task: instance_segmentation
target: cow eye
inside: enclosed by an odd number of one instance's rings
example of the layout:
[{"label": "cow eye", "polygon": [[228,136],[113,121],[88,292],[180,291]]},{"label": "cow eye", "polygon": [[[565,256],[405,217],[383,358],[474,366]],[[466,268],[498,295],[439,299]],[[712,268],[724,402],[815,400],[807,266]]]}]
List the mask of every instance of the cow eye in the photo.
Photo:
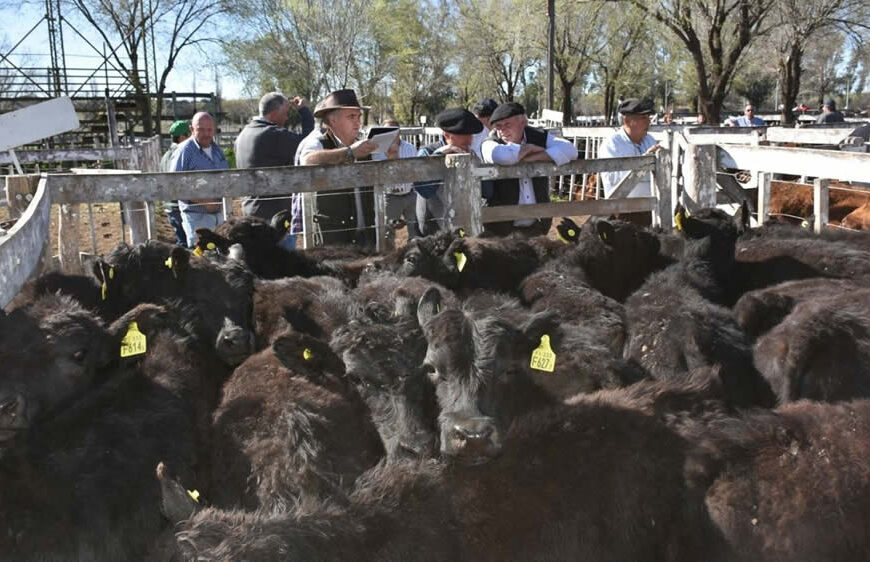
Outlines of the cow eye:
[{"label": "cow eye", "polygon": [[80,363],[83,362],[87,354],[85,350],[78,350],[72,354],[72,359],[76,362]]}]

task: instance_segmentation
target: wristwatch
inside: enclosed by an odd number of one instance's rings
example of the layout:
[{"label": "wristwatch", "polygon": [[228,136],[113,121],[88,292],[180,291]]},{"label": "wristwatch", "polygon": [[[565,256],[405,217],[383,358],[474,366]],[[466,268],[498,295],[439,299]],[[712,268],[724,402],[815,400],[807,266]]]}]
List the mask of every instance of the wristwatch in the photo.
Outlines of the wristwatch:
[{"label": "wristwatch", "polygon": [[351,163],[355,162],[355,157],[353,151],[351,147],[347,147],[346,150],[346,155],[345,162],[347,163]]}]

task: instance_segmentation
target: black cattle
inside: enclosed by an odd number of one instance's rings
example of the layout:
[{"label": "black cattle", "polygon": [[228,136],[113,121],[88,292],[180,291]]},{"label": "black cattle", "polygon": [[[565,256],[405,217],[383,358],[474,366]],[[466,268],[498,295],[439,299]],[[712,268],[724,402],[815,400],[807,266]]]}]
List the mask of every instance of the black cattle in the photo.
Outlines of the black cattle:
[{"label": "black cattle", "polygon": [[847,291],[833,296],[819,297],[799,303],[783,321],[758,340],[754,352],[755,364],[770,384],[782,403],[803,398],[828,401],[845,400],[861,397],[870,397],[870,296],[869,289]]},{"label": "black cattle", "polygon": [[729,285],[734,244],[738,233],[729,216],[718,210],[701,210],[691,217],[679,214],[681,229],[688,238],[684,260],[654,275],[625,302],[629,330],[625,355],[638,361],[656,378],[664,378],[701,367],[721,365],[723,381],[729,396],[736,405],[773,406],[775,398],[769,387],[753,366],[749,343],[731,315],[731,311],[716,303],[727,302],[731,293]]},{"label": "black cattle", "polygon": [[702,504],[703,491],[687,488],[683,475],[687,444],[654,418],[629,409],[603,405],[584,405],[535,413],[518,420],[506,434],[503,453],[484,466],[445,465],[436,463],[395,464],[382,466],[361,479],[347,506],[338,508],[320,505],[277,516],[204,510],[185,520],[185,516],[196,509],[179,486],[164,484],[165,501],[179,526],[178,545],[185,559],[294,560],[453,560],[460,561],[583,560],[609,561],[642,560],[673,561],[715,559],[707,554],[720,549]]},{"label": "black cattle", "polygon": [[257,349],[264,349],[270,345],[275,336],[290,328],[295,331],[308,334],[327,342],[336,328],[347,323],[355,311],[359,310],[346,286],[338,279],[331,277],[321,277],[307,278],[297,277],[277,280],[259,280],[255,282],[253,313],[253,323]]},{"label": "black cattle", "polygon": [[345,366],[324,342],[305,334],[293,332],[277,337],[271,347],[252,356],[236,369],[224,386],[222,400],[214,415],[212,457],[212,503],[229,508],[261,509],[267,512],[289,511],[297,502],[326,497],[340,498],[358,476],[378,462],[384,454],[383,447],[365,405],[355,391],[340,378]]},{"label": "black cattle", "polygon": [[356,388],[369,410],[383,442],[388,460],[399,458],[431,457],[437,452],[437,416],[434,389],[421,367],[426,353],[426,341],[414,317],[389,315],[378,319],[363,318],[355,319],[335,332],[330,345],[345,363],[345,375]]},{"label": "black cattle", "polygon": [[780,323],[794,308],[798,303],[832,296],[845,292],[857,290],[861,287],[847,280],[824,278],[813,278],[803,280],[787,282],[746,293],[738,300],[733,309],[735,318],[740,326],[751,339],[756,339]]},{"label": "black cattle", "polygon": [[[870,550],[870,450],[870,401],[861,400],[836,404],[813,403],[805,401],[787,405],[773,412],[746,414],[738,418],[726,417],[683,426],[681,433],[697,447],[688,464],[690,480],[695,486],[706,490],[708,511],[729,550],[729,560],[771,562],[789,561],[804,562],[827,560],[862,560]],[[706,557],[715,555],[718,547],[711,547]]]},{"label": "black cattle", "polygon": [[128,310],[119,310],[111,305],[122,304],[101,299],[101,286],[92,276],[64,274],[59,272],[48,272],[28,281],[6,308],[12,310],[26,305],[45,295],[61,294],[66,295],[74,299],[87,309],[96,312],[103,320],[110,322]]},{"label": "black cattle", "polygon": [[425,366],[435,384],[440,409],[441,453],[473,463],[481,462],[498,453],[505,432],[512,421],[522,413],[538,409],[581,392],[626,385],[643,377],[642,370],[613,357],[608,350],[593,343],[587,332],[577,329],[563,330],[552,313],[525,314],[516,301],[502,299],[501,306],[492,306],[497,301],[490,297],[481,302],[468,303],[463,309],[442,309],[438,290],[430,289],[421,299],[418,309],[418,319],[428,343]]},{"label": "black cattle", "polygon": [[434,287],[438,289],[442,296],[443,305],[452,308],[459,306],[459,302],[454,294],[443,286],[422,277],[400,277],[391,272],[385,271],[369,277],[354,290],[353,297],[364,309],[374,308],[387,310],[398,316],[410,317],[416,320],[418,303],[423,294],[430,288]]},{"label": "black cattle", "polygon": [[[4,349],[0,362],[27,369],[23,389],[21,380],[5,369],[0,376],[0,394],[7,396],[10,384],[17,395],[16,403],[35,413],[28,431],[7,444],[0,457],[0,547],[7,560],[83,560],[106,561],[144,559],[167,526],[153,511],[159,507],[160,491],[148,467],[163,458],[171,460],[188,482],[202,481],[202,453],[207,447],[205,428],[227,369],[216,359],[211,342],[200,343],[195,334],[187,331],[192,322],[167,309],[146,304],[136,308],[107,329],[88,327],[86,334],[73,302],[62,298],[63,310],[48,317],[42,328],[51,335],[38,344],[33,340],[16,350]],[[85,350],[101,344],[112,349],[115,363],[98,372],[89,388],[73,393],[57,381],[60,370],[68,371],[68,360],[82,368],[93,360]],[[123,358],[121,341],[128,336],[133,321],[146,338],[145,353]],[[44,364],[22,363],[17,355],[38,354]]]},{"label": "black cattle", "polygon": [[202,337],[212,342],[219,356],[230,365],[238,364],[254,350],[254,337],[251,325],[253,290],[253,277],[245,267],[232,259],[220,264],[191,255],[186,249],[154,241],[132,247],[121,244],[104,258],[95,261],[92,268],[95,277],[102,288],[103,299],[116,309],[127,310],[142,302],[173,303],[191,306],[196,310]]}]

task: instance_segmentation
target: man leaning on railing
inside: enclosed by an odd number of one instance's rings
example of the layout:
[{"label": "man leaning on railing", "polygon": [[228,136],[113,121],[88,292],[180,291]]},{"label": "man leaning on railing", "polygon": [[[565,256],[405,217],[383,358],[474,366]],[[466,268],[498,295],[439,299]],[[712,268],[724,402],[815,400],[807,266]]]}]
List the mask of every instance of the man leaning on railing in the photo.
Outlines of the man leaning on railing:
[{"label": "man leaning on railing", "polygon": [[[518,103],[510,102],[499,105],[490,116],[490,125],[496,130],[482,143],[481,150],[484,163],[511,165],[530,162],[551,162],[561,166],[578,157],[577,148],[569,141],[556,137],[544,130],[529,126],[524,107]],[[494,180],[492,196],[489,200],[489,206],[514,205],[523,205],[549,202],[548,178],[544,176],[532,178],[526,177]],[[501,236],[516,232],[529,236],[548,234],[552,222],[551,218],[497,222],[484,225],[485,232]]]}]

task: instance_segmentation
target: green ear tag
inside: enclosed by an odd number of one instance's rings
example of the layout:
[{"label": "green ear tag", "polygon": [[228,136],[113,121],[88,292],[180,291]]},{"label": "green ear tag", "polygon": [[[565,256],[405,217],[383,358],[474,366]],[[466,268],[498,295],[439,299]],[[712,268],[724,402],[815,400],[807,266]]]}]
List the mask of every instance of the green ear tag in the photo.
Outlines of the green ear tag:
[{"label": "green ear tag", "polygon": [[187,490],[187,492],[191,499],[197,503],[199,503],[200,493],[195,489],[193,490]]},{"label": "green ear tag", "polygon": [[128,357],[143,354],[146,352],[147,347],[145,335],[139,331],[137,322],[130,322],[128,330],[121,343],[120,357]]},{"label": "green ear tag", "polygon": [[462,252],[455,252],[454,255],[456,262],[457,268],[459,272],[462,272],[467,262],[467,256]]},{"label": "green ear tag", "polygon": [[215,250],[216,246],[213,242],[209,242],[206,244],[206,248],[209,250]]},{"label": "green ear tag", "polygon": [[533,351],[531,356],[530,367],[533,369],[552,373],[554,371],[556,356],[550,346],[550,342],[549,335],[544,334],[541,338],[540,346]]}]

